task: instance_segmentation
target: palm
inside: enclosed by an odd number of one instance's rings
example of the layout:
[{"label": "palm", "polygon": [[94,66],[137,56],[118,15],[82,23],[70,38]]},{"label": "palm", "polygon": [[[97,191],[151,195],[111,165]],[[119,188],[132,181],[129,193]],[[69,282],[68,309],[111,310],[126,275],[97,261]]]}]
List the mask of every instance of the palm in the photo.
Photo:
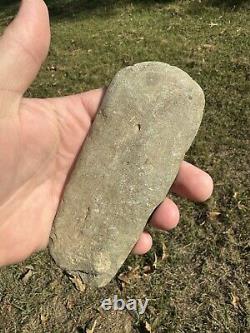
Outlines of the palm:
[{"label": "palm", "polygon": [[[2,207],[0,219],[0,225],[5,228],[2,232],[9,233],[8,246],[12,249],[11,253],[16,257],[19,252],[20,246],[27,249],[27,253],[23,253],[24,257],[41,247],[46,246],[52,222],[56,212],[64,184],[69,171],[89,129],[91,122],[91,118],[83,104],[84,97],[79,99],[79,95],[68,98],[66,104],[64,99],[21,99],[20,103],[12,111],[12,117],[6,117],[0,121],[1,132],[0,137],[0,149],[4,151],[4,160],[0,167],[0,181],[2,185],[0,192],[0,203]],[[18,238],[18,244],[14,241]],[[26,236],[31,234],[31,238]]]}]

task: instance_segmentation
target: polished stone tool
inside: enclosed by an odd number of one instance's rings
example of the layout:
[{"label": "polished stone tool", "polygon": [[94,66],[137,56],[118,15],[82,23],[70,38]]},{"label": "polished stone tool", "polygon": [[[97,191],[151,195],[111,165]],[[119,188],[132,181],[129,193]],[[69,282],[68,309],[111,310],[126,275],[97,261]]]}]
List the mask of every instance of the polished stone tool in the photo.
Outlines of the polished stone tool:
[{"label": "polished stone tool", "polygon": [[178,68],[159,62],[145,62],[123,69],[116,74],[106,93],[90,132],[82,148],[66,189],[55,220],[50,240],[50,253],[59,266],[70,273],[79,275],[83,281],[96,286],[104,286],[113,278],[131,251],[143,230],[152,211],[164,199],[177,175],[180,164],[193,141],[201,123],[204,106],[204,94],[198,84],[187,74]]}]

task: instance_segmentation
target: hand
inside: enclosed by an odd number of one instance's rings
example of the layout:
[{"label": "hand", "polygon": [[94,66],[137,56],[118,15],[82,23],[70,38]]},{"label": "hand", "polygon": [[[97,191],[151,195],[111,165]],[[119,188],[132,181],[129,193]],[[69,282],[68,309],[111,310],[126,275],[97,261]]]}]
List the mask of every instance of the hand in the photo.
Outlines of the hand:
[{"label": "hand", "polygon": [[[50,41],[49,16],[45,3],[41,0],[23,0],[18,15],[6,30],[0,40],[0,189],[0,266],[15,263],[23,260],[34,252],[46,247],[52,225],[67,176],[91,125],[103,95],[103,89],[91,91],[68,97],[47,99],[32,99],[23,97],[24,93],[35,78],[48,52]],[[213,187],[213,182],[209,175],[188,163],[183,162],[172,190],[181,196],[197,201],[203,201],[210,197]],[[179,212],[177,207],[170,199],[166,199],[159,207],[152,218],[151,223],[154,227],[164,230],[170,230],[177,225],[179,218]],[[144,254],[151,248],[152,240],[150,235],[144,231],[136,245],[133,252],[137,254]]]}]

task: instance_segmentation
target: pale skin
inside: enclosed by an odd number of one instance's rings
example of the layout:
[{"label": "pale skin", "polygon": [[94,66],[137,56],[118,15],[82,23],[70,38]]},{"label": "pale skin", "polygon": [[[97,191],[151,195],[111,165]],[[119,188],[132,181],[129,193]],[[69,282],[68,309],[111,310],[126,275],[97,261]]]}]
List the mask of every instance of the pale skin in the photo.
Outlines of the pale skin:
[{"label": "pale skin", "polygon": [[[0,267],[22,261],[35,252],[43,249],[47,246],[52,225],[63,191],[66,179],[91,126],[105,89],[99,89],[60,98],[40,99],[23,98],[23,95],[35,78],[47,55],[50,43],[50,32],[48,10],[43,0],[23,0],[18,14],[14,21],[8,26],[0,40],[0,216]],[[178,195],[194,201],[201,202],[206,200],[211,196],[213,189],[213,181],[207,173],[192,165],[183,161],[176,179],[171,190]],[[155,212],[150,222],[153,227],[166,231],[170,230],[178,225],[179,217],[179,210],[172,200],[166,198]],[[145,254],[152,247],[152,238],[147,232],[143,232],[133,250],[133,254]]]}]

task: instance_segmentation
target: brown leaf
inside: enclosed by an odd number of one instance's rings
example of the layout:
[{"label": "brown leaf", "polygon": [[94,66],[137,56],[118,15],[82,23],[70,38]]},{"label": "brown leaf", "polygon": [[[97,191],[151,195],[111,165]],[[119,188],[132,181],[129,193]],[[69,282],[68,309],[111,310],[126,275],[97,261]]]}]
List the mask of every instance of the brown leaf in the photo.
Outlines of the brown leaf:
[{"label": "brown leaf", "polygon": [[66,307],[70,310],[72,310],[73,309],[75,305],[75,301],[71,298],[69,299],[68,299],[66,303]]},{"label": "brown leaf", "polygon": [[97,323],[97,320],[95,320],[93,324],[92,328],[88,328],[86,329],[86,333],[94,333]]},{"label": "brown leaf", "polygon": [[216,48],[214,44],[203,44],[203,48],[210,50],[214,50]]},{"label": "brown leaf", "polygon": [[240,300],[238,296],[234,294],[232,294],[232,302],[231,300],[232,305],[236,308],[240,306]]},{"label": "brown leaf", "polygon": [[150,324],[146,321],[145,324],[145,328],[146,332],[151,333],[152,333],[152,329]]},{"label": "brown leaf", "polygon": [[244,210],[248,208],[244,205],[240,203],[242,202],[240,200],[237,204],[237,206],[239,210]]},{"label": "brown leaf", "polygon": [[212,28],[219,25],[220,24],[212,22],[209,24],[210,28]]},{"label": "brown leaf", "polygon": [[47,66],[47,70],[52,71],[56,71],[57,69],[55,65],[50,65],[52,66]]},{"label": "brown leaf", "polygon": [[69,278],[74,285],[75,287],[78,291],[83,292],[86,290],[86,285],[85,285],[80,277],[76,275],[72,275],[74,276],[69,276]]},{"label": "brown leaf", "polygon": [[235,199],[237,199],[239,192],[234,192],[233,197]]},{"label": "brown leaf", "polygon": [[213,212],[209,212],[209,218],[210,220],[214,220],[218,218],[217,217],[221,215],[221,213],[217,211],[211,211]]},{"label": "brown leaf", "polygon": [[47,316],[46,316],[42,314],[40,316],[41,323],[44,324],[47,320]]},{"label": "brown leaf", "polygon": [[23,283],[24,283],[26,284],[33,274],[33,272],[31,268],[27,268],[29,269],[23,274],[21,279]]},{"label": "brown leaf", "polygon": [[144,276],[145,275],[152,274],[154,271],[154,267],[152,266],[147,265],[143,267]]},{"label": "brown leaf", "polygon": [[135,268],[129,267],[130,270],[127,272],[121,273],[118,277],[119,280],[127,284],[129,284],[131,283],[133,279],[137,279],[141,277],[140,274],[140,266],[136,266]]}]

